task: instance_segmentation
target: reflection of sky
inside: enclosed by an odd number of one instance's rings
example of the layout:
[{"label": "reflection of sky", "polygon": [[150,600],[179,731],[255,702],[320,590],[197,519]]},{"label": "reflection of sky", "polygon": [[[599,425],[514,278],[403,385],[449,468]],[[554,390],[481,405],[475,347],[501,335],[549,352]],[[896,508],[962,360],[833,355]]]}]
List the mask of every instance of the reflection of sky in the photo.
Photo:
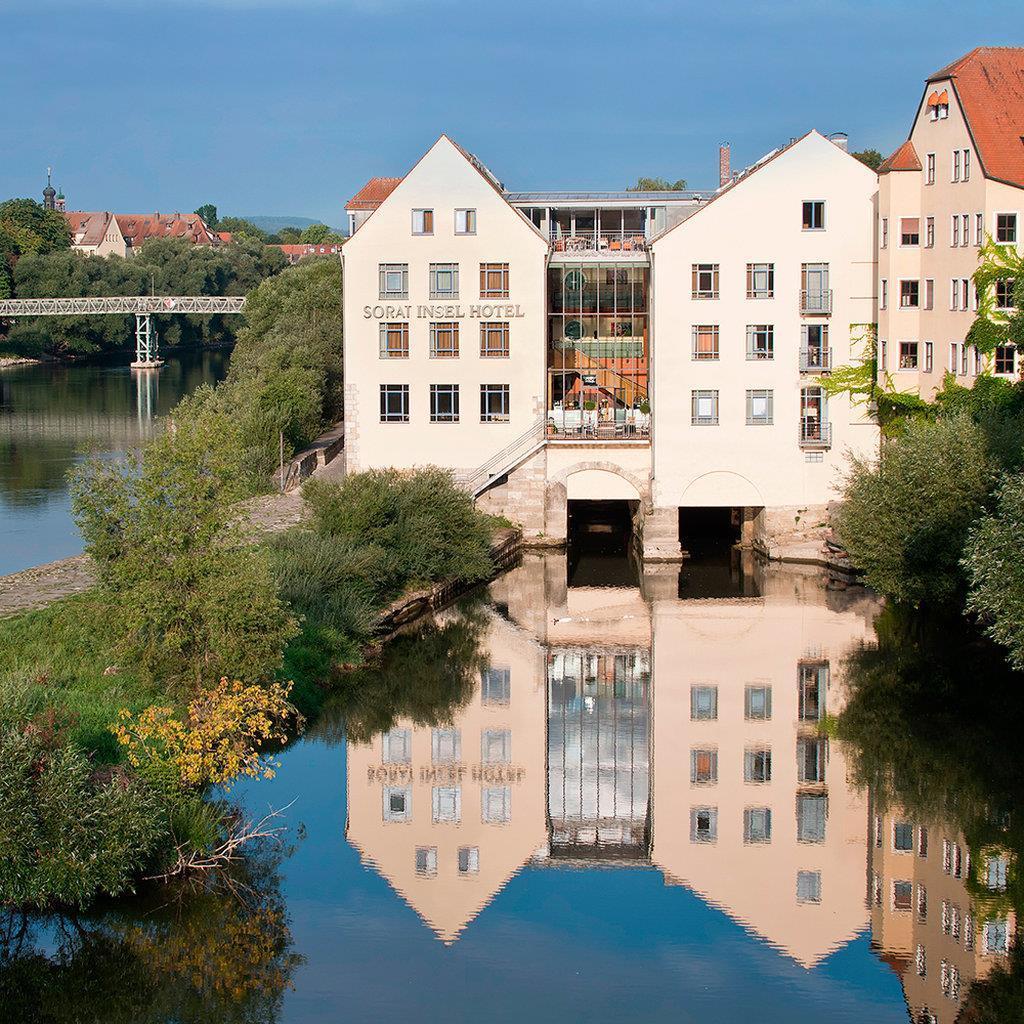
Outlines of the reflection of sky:
[{"label": "reflection of sky", "polygon": [[254,811],[295,801],[286,813],[290,825],[304,824],[309,833],[283,867],[283,890],[288,901],[296,948],[308,961],[295,975],[296,989],[285,998],[284,1023],[331,1019],[445,1021],[598,1021],[749,1022],[759,1024],[806,1022],[906,1022],[906,1009],[898,979],[871,953],[865,933],[808,972],[682,887],[665,885],[656,868],[574,869],[527,868],[509,882],[452,946],[445,946],[376,872],[360,864],[358,853],[345,842],[345,747],[304,741],[285,752],[277,779],[238,787]]}]

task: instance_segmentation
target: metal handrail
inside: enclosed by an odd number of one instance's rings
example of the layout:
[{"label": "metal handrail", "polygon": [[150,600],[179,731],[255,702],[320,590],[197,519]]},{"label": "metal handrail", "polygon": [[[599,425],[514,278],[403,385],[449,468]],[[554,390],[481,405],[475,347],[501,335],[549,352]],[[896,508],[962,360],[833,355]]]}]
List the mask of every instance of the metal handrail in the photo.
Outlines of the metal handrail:
[{"label": "metal handrail", "polygon": [[546,417],[541,415],[529,429],[515,439],[472,472],[467,481],[472,492],[476,494],[483,484],[495,477],[501,475],[528,453],[530,448],[544,441]]},{"label": "metal handrail", "polygon": [[799,356],[799,367],[802,373],[815,370],[826,371],[830,370],[832,365],[832,347],[827,347],[819,349],[811,349],[805,346],[801,348]]},{"label": "metal handrail", "polygon": [[799,424],[799,443],[801,447],[820,447],[827,448],[832,446],[832,425],[828,420],[815,417],[801,417]]},{"label": "metal handrail", "polygon": [[833,293],[831,289],[813,290],[803,289],[800,293],[800,312],[812,314],[832,314],[832,299]]}]

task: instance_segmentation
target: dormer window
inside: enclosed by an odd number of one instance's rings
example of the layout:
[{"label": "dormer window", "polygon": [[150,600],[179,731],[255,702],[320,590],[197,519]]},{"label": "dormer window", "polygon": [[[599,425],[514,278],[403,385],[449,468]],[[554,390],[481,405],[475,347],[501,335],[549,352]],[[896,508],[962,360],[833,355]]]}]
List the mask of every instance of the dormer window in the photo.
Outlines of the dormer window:
[{"label": "dormer window", "polygon": [[940,92],[934,91],[928,96],[927,105],[931,120],[935,121],[948,118],[949,104],[948,91],[944,89]]}]

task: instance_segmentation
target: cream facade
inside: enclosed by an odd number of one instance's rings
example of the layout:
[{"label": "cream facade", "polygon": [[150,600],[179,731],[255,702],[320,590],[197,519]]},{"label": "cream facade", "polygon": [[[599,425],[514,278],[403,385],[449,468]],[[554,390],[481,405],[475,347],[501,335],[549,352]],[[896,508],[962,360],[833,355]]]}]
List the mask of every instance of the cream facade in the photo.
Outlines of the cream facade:
[{"label": "cream facade", "polygon": [[[999,88],[1000,76],[1015,65],[1024,76],[1024,49],[983,48],[968,55],[928,79],[915,114],[909,138],[879,169],[879,300],[878,323],[880,381],[886,386],[932,399],[947,373],[952,373],[960,384],[970,386],[982,371],[1016,379],[1021,365],[1014,345],[981,355],[966,338],[979,309],[973,275],[978,268],[980,246],[989,239],[1024,252],[1024,156],[1015,164],[1004,157],[1003,146],[1020,148],[1019,131],[1011,126],[1024,102],[1018,94]],[[999,312],[1012,308],[1011,290],[993,297]],[[994,127],[986,122],[1004,112],[1008,115]],[[996,86],[979,84],[995,79]]]}]

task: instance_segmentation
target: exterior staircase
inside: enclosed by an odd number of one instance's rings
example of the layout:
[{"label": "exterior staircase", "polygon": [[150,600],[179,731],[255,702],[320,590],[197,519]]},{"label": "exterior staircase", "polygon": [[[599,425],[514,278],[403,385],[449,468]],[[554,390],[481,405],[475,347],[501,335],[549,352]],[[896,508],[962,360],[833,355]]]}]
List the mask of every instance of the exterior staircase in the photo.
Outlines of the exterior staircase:
[{"label": "exterior staircase", "polygon": [[546,418],[542,415],[530,428],[485,462],[460,480],[475,499],[498,480],[523,463],[546,444]]}]

